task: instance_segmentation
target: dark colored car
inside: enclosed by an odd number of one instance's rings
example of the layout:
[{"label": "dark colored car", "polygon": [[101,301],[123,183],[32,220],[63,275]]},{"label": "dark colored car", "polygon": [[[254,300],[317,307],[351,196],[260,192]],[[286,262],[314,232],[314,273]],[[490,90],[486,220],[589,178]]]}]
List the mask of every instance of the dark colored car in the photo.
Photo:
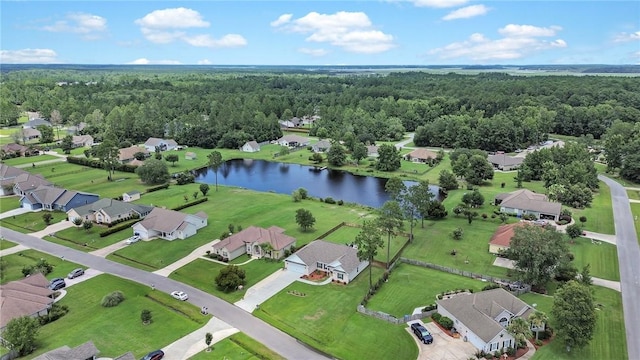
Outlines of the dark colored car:
[{"label": "dark colored car", "polygon": [[411,324],[411,328],[414,333],[422,342],[426,344],[430,344],[433,342],[433,338],[429,331],[422,325],[421,324],[416,322]]},{"label": "dark colored car", "polygon": [[49,287],[50,290],[58,290],[63,288],[66,287],[66,282],[61,278],[55,278],[51,280]]},{"label": "dark colored car", "polygon": [[159,360],[163,358],[164,356],[164,352],[161,350],[156,350],[149,353],[142,358],[140,359],[143,360]]}]

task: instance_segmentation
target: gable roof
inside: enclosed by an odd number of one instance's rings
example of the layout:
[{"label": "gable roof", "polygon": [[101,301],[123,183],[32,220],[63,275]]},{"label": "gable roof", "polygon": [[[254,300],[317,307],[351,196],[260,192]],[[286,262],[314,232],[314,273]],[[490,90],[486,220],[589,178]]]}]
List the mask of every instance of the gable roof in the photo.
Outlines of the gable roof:
[{"label": "gable roof", "polygon": [[502,154],[488,155],[488,161],[493,164],[500,166],[508,166],[519,165],[523,163],[524,159],[524,157],[515,157],[509,156],[503,153]]},{"label": "gable roof", "polygon": [[83,216],[97,212],[101,210],[111,217],[121,214],[127,214],[133,211],[141,215],[149,213],[154,209],[152,206],[148,206],[124,202],[109,198],[103,198],[93,203],[77,207],[72,209],[79,215]]},{"label": "gable roof", "polygon": [[24,175],[23,174],[27,175],[30,174],[26,171],[12,166],[9,166],[3,163],[0,163],[0,179],[13,179],[20,175]]},{"label": "gable roof", "polygon": [[228,237],[213,245],[213,249],[220,249],[225,248],[229,251],[232,252],[245,246],[245,242],[262,244],[263,243],[270,243],[274,250],[280,250],[296,242],[296,239],[290,236],[283,234],[285,230],[276,226],[273,226],[267,229],[254,226],[249,227]]},{"label": "gable roof", "polygon": [[48,121],[44,119],[40,118],[34,118],[23,124],[24,129],[25,128],[29,127],[34,128],[38,126],[42,126],[43,125],[48,126],[52,126],[52,124]]},{"label": "gable roof", "polygon": [[343,244],[338,244],[322,240],[315,240],[296,252],[295,255],[307,265],[312,265],[318,262],[328,264],[334,268],[349,273],[356,269],[361,262],[357,255],[357,249]]},{"label": "gable roof", "polygon": [[5,284],[0,286],[0,328],[5,327],[12,318],[32,315],[49,307],[55,300],[50,296],[55,292],[48,288],[49,282],[41,273],[37,273],[28,277]]},{"label": "gable roof", "polygon": [[284,136],[279,139],[278,138],[278,142],[285,141],[288,143],[295,142],[301,144],[308,143],[310,139],[297,135],[293,134],[289,134]]},{"label": "gable roof", "polygon": [[137,190],[134,190],[130,191],[125,193],[125,194],[130,196],[132,195],[141,194],[141,192]]},{"label": "gable roof", "polygon": [[437,153],[427,149],[422,148],[418,148],[409,153],[404,156],[407,157],[425,160],[430,159],[434,159],[437,157]]},{"label": "gable roof", "polygon": [[118,157],[120,161],[131,160],[129,159],[134,159],[134,155],[139,152],[146,154],[149,154],[149,151],[144,147],[135,146],[131,146],[131,147],[119,149],[119,153]]},{"label": "gable roof", "polygon": [[378,151],[379,147],[375,145],[368,145],[366,146],[367,150],[367,154],[370,156],[378,153]]},{"label": "gable roof", "polygon": [[24,195],[32,204],[37,203],[49,205],[57,205],[64,206],[76,196],[80,194],[85,195],[92,195],[97,197],[99,195],[94,194],[69,190],[48,185],[42,185]]},{"label": "gable roof", "polygon": [[22,136],[25,137],[30,137],[41,136],[41,132],[38,130],[34,128],[26,128],[22,130]]},{"label": "gable roof", "polygon": [[175,140],[171,139],[166,139],[150,137],[144,144],[146,146],[159,146],[163,144],[165,144],[168,146],[178,146],[177,142]]},{"label": "gable roof", "polygon": [[523,222],[514,223],[510,224],[502,225],[498,228],[492,237],[489,243],[493,245],[505,246],[506,247],[510,246],[510,242],[512,238],[515,234],[515,229],[518,227],[522,227],[527,224]]},{"label": "gable roof", "polygon": [[33,359],[34,360],[84,360],[91,359],[98,355],[99,351],[91,340],[76,347],[72,348],[66,345],[43,354]]},{"label": "gable roof", "polygon": [[73,144],[79,144],[83,145],[87,143],[93,143],[93,137],[90,135],[74,135],[73,137],[72,135],[72,140]]},{"label": "gable roof", "polygon": [[16,188],[20,191],[25,192],[32,190],[44,185],[48,186],[52,184],[48,182],[48,181],[38,175],[27,173],[23,173],[25,174],[18,175],[15,179],[14,183]]},{"label": "gable roof", "polygon": [[505,310],[516,316],[526,318],[533,312],[532,308],[521,300],[502,288],[498,288],[469,294],[470,293],[460,293],[448,299],[438,300],[436,302],[439,308],[443,308],[461,322],[484,341],[487,342],[492,339],[504,329],[494,318],[501,314]]},{"label": "gable roof", "polygon": [[[165,233],[171,233],[182,227],[182,229],[187,226],[189,215],[181,212],[156,207],[140,222],[134,225],[140,225],[147,229],[149,229]],[[206,219],[206,213],[200,212],[195,215],[191,215],[202,219]]]},{"label": "gable roof", "polygon": [[1,149],[7,153],[23,153],[27,151],[29,147],[15,143],[10,143],[10,144],[3,145]]},{"label": "gable roof", "polygon": [[248,146],[253,149],[255,150],[259,150],[260,149],[260,145],[255,141],[248,141],[242,146]]},{"label": "gable roof", "polygon": [[321,140],[314,144],[313,147],[315,149],[329,149],[331,146],[331,142],[327,140]]},{"label": "gable roof", "polygon": [[561,212],[561,204],[556,202],[549,202],[547,196],[543,194],[538,194],[526,189],[522,189],[509,193],[502,193],[497,195],[495,199],[502,199],[500,206],[516,209],[528,210],[543,213],[559,215]]}]

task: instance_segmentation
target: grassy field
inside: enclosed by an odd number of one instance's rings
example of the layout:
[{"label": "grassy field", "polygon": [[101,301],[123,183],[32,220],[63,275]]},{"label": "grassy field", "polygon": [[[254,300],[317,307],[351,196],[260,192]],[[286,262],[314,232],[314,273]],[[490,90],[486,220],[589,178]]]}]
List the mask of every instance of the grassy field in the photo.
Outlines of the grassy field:
[{"label": "grassy field", "polygon": [[[262,304],[253,314],[297,338],[340,359],[415,359],[419,353],[414,341],[403,325],[394,325],[357,313],[356,308],[369,287],[368,276],[365,272],[348,285],[327,284],[321,287],[302,283],[294,283]],[[374,280],[380,277],[382,270],[374,267]],[[291,295],[289,291],[297,291],[305,296]]]},{"label": "grassy field", "polygon": [[640,200],[640,191],[636,190],[627,190],[627,192],[629,199],[631,199]]},{"label": "grassy field", "polygon": [[[201,327],[209,319],[200,314],[198,307],[186,302],[180,302],[161,292],[152,292],[148,287],[109,275],[104,274],[67,288],[67,294],[59,303],[69,307],[69,313],[60,319],[41,328],[36,355],[64,345],[72,347],[77,346],[91,339],[99,350],[102,357],[115,357],[131,350],[137,358],[152,350],[163,347]],[[99,305],[102,297],[116,290],[122,291],[125,297],[125,301],[116,307],[106,308]],[[144,325],[140,320],[140,313],[144,308],[151,311],[153,319],[152,324]]]},{"label": "grassy field", "polygon": [[219,359],[238,360],[283,360],[285,359],[265,346],[243,333],[237,333],[212,345],[212,351],[209,352],[203,351],[188,359],[192,360]]},{"label": "grassy field", "polygon": [[[63,230],[56,233],[55,236],[47,238],[47,240],[66,246],[72,247],[78,250],[88,252],[105,247],[126,239],[132,235],[132,229],[125,229],[104,237],[99,236],[100,232],[104,231],[108,228],[106,227],[95,225],[88,231],[87,231],[80,227],[74,227]],[[87,243],[87,247],[83,245]]]},{"label": "grassy field", "polygon": [[615,245],[602,242],[597,244],[593,244],[590,239],[578,238],[569,245],[569,249],[575,256],[573,263],[579,271],[588,264],[590,264],[590,271],[592,276],[609,280],[619,281],[620,279],[618,264],[617,250]]},{"label": "grassy field", "polygon": [[58,277],[65,277],[72,270],[81,266],[72,262],[64,261],[57,257],[53,256],[33,250],[25,250],[20,252],[2,257],[2,258],[5,263],[5,267],[2,272],[1,283],[5,283],[11,281],[18,280],[23,278],[22,269],[26,266],[34,265],[41,259],[45,259],[49,264],[53,265],[53,271],[47,275],[48,280]]},{"label": "grassy field", "polygon": [[44,229],[48,226],[43,219],[43,214],[47,213],[53,215],[50,224],[54,224],[66,219],[66,213],[58,211],[48,212],[50,211],[40,211],[38,212],[31,212],[3,219],[0,222],[4,226],[11,228],[24,233],[36,232]]},{"label": "grassy field", "polygon": [[[325,240],[336,243],[345,244],[353,243],[356,237],[361,230],[360,228],[344,226],[325,237]],[[393,258],[407,241],[408,237],[400,235],[398,236],[391,237],[391,246],[390,257]],[[384,243],[384,247],[379,250],[375,260],[383,262],[387,262],[387,248],[388,238],[386,234],[382,235]],[[407,225],[405,223],[405,231],[407,231]]]},{"label": "grassy field", "polygon": [[10,159],[2,160],[2,164],[3,163],[10,166],[14,166],[26,164],[31,164],[37,162],[52,160],[60,159],[64,163],[64,159],[51,155],[42,154],[37,156],[27,157],[18,157]]},{"label": "grassy field", "polygon": [[[573,349],[569,354],[563,345],[560,341],[553,341],[548,345],[538,349],[532,359],[537,360],[573,360],[628,359],[627,353],[621,294],[616,291],[601,287],[593,286],[595,303],[602,304],[601,309],[597,310],[598,316],[593,338],[589,345],[583,349]],[[551,325],[555,325],[551,312],[553,301],[552,297],[529,293],[521,296],[522,300],[530,304],[537,304],[537,309],[544,312],[551,317]]]},{"label": "grassy field", "polygon": [[19,208],[20,206],[20,197],[16,196],[5,196],[7,197],[2,197],[0,200],[0,213]]},{"label": "grassy field", "polygon": [[602,180],[599,184],[600,187],[598,192],[594,194],[593,202],[590,207],[583,209],[571,209],[574,218],[577,219],[581,216],[587,216],[587,221],[584,225],[585,230],[606,234],[615,234],[611,196],[610,189]]},{"label": "grassy field", "polygon": [[[247,289],[276,271],[284,267],[283,262],[272,262],[264,260],[254,260],[244,265],[239,266],[246,272],[246,278],[247,282],[242,290],[226,293],[217,289],[215,285],[215,278],[221,269],[226,266],[214,262],[202,259],[198,259],[184,266],[170,274],[170,278],[198,288],[231,303],[241,300]],[[245,261],[247,257],[242,257]]]},{"label": "grassy field", "polygon": [[630,205],[632,213],[634,217],[635,226],[637,237],[640,244],[640,203],[631,203]]},{"label": "grassy field", "polygon": [[17,245],[16,243],[0,238],[0,250],[8,249],[13,247]]},{"label": "grassy field", "polygon": [[460,289],[472,289],[479,292],[487,283],[482,281],[431,269],[424,268],[400,262],[393,270],[387,282],[381,288],[369,301],[367,305],[367,309],[381,311],[399,318],[411,314],[415,308],[422,307],[435,303],[437,295],[445,291]]}]

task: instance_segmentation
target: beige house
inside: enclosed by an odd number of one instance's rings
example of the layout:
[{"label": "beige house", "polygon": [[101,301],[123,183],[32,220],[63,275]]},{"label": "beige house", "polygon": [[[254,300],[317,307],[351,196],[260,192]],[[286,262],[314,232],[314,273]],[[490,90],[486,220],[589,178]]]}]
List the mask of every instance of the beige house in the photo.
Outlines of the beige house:
[{"label": "beige house", "polygon": [[514,170],[520,167],[524,160],[524,157],[515,157],[509,156],[503,153],[496,153],[498,154],[488,156],[488,161],[493,165],[495,169],[506,171]]},{"label": "beige house", "polygon": [[71,145],[75,148],[84,147],[90,147],[94,144],[94,140],[92,136],[90,135],[80,135],[76,136],[72,136],[72,141],[73,145]]},{"label": "beige house", "polygon": [[54,302],[53,296],[54,292],[48,288],[49,282],[41,273],[37,273],[28,277],[18,280],[10,282],[0,286],[0,329],[4,329],[11,319],[28,316],[34,317],[46,315]]},{"label": "beige house", "polygon": [[297,135],[286,135],[277,140],[278,145],[285,146],[291,148],[301,147],[308,146],[310,142],[309,138],[304,137]]},{"label": "beige house", "polygon": [[132,226],[135,235],[139,236],[145,240],[156,237],[167,240],[184,239],[196,234],[198,230],[206,226],[208,217],[203,211],[193,215],[171,210],[159,208],[154,208],[143,220],[137,223]]},{"label": "beige house", "polygon": [[124,202],[131,202],[137,200],[141,198],[141,192],[136,190],[132,190],[134,191],[131,191],[123,193],[122,197]]},{"label": "beige house", "polygon": [[121,164],[129,163],[135,159],[135,154],[140,153],[144,154],[146,158],[150,156],[150,152],[144,147],[135,146],[131,146],[131,147],[119,149],[118,159]]},{"label": "beige house", "polygon": [[103,198],[93,203],[86,205],[73,208],[66,212],[68,219],[72,220],[76,218],[80,218],[84,221],[91,221],[100,224],[110,224],[114,222],[136,217],[143,218],[149,214],[154,208],[150,206],[141,205],[129,203],[108,198]]},{"label": "beige house", "polygon": [[500,206],[500,211],[509,214],[514,214],[519,217],[526,215],[533,215],[537,219],[558,221],[561,211],[561,204],[556,202],[549,202],[547,195],[536,193],[526,189],[522,189],[509,193],[499,193],[494,199],[494,204]]},{"label": "beige house", "polygon": [[302,275],[309,275],[318,270],[327,273],[333,280],[348,283],[356,278],[369,264],[367,260],[361,261],[358,257],[356,248],[342,244],[333,243],[323,240],[315,240],[285,259],[285,268],[289,271],[299,273]]},{"label": "beige house", "polygon": [[410,161],[418,163],[427,163],[436,159],[437,157],[437,153],[423,148],[418,148],[405,155],[404,154],[404,159]]},{"label": "beige house", "polygon": [[274,226],[267,229],[254,226],[250,227],[228,237],[213,245],[213,253],[219,255],[226,260],[230,261],[244,254],[248,254],[259,258],[264,257],[279,259],[284,256],[284,252],[294,246],[296,242],[295,238],[284,234],[284,229]]}]

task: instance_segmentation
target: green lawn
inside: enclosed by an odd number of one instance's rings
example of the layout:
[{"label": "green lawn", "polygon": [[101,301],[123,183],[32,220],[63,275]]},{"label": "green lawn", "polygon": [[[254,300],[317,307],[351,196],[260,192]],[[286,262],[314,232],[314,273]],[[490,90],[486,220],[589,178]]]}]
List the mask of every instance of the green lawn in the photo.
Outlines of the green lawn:
[{"label": "green lawn", "polygon": [[17,245],[16,243],[3,239],[5,238],[0,238],[0,250],[8,249],[13,247]]},{"label": "green lawn", "polygon": [[590,239],[578,238],[568,245],[570,250],[575,256],[574,264],[579,271],[588,264],[590,264],[590,271],[592,276],[609,280],[620,281],[618,262],[617,250],[615,245],[602,242],[596,244],[592,243]]},{"label": "green lawn", "polygon": [[188,359],[193,360],[218,359],[239,360],[283,360],[285,359],[265,346],[243,333],[237,333],[212,345],[212,352],[203,351]]},{"label": "green lawn", "polygon": [[570,208],[575,219],[577,219],[581,216],[587,216],[587,221],[584,225],[585,230],[606,234],[615,234],[611,196],[610,189],[602,180],[599,184],[600,187],[598,192],[594,194],[593,201],[590,207],[583,209],[576,209]]},{"label": "green lawn", "polygon": [[640,191],[636,190],[627,190],[627,192],[629,199],[631,199],[640,200]]},{"label": "green lawn", "polygon": [[[573,349],[570,353],[566,352],[564,345],[558,340],[553,341],[548,345],[538,349],[532,359],[537,360],[561,360],[565,359],[586,360],[617,359],[628,359],[626,345],[625,330],[622,306],[622,299],[619,292],[601,287],[593,286],[595,302],[603,305],[601,310],[597,310],[598,316],[596,327],[591,343],[583,349]],[[551,316],[551,312],[553,301],[552,297],[529,293],[521,296],[522,300],[530,304],[537,304],[537,308]],[[553,317],[550,323],[554,326]]]},{"label": "green lawn", "polygon": [[[214,262],[202,259],[198,259],[184,266],[170,274],[170,278],[198,288],[231,303],[241,300],[247,289],[278,270],[284,267],[283,262],[272,262],[264,260],[254,260],[244,265],[239,266],[246,272],[246,278],[247,282],[242,290],[226,293],[217,289],[215,285],[215,278],[221,269],[226,266]],[[242,258],[246,261],[246,257]]]},{"label": "green lawn", "polygon": [[51,214],[52,218],[49,224],[54,224],[66,219],[66,213],[59,211],[41,211],[37,212],[31,212],[13,217],[2,219],[0,223],[4,226],[11,228],[24,233],[35,232],[45,229],[48,225],[43,221],[43,214]]},{"label": "green lawn", "polygon": [[488,283],[470,278],[399,262],[393,270],[387,283],[383,284],[381,288],[369,301],[367,305],[367,309],[379,311],[401,318],[405,315],[411,315],[415,308],[422,307],[435,303],[437,295],[445,291],[460,289],[471,289],[475,291],[481,290]]},{"label": "green lawn", "polygon": [[41,154],[43,155],[28,157],[19,157],[8,159],[2,161],[3,163],[10,166],[14,166],[26,164],[31,164],[37,162],[52,160],[59,159],[63,161],[65,160],[52,155]]},{"label": "green lawn", "polygon": [[640,203],[630,203],[631,210],[634,217],[634,223],[638,240],[640,244]]},{"label": "green lawn", "polygon": [[48,237],[46,240],[66,246],[72,247],[78,250],[88,252],[108,246],[118,242],[125,240],[133,234],[131,229],[125,229],[101,238],[99,234],[103,231],[107,230],[109,228],[101,226],[95,225],[88,231],[87,231],[79,227],[73,227],[57,232],[54,237]]},{"label": "green lawn", "polygon": [[[200,314],[197,307],[187,302],[180,302],[161,292],[153,292],[146,286],[110,275],[103,274],[68,288],[67,294],[59,303],[69,307],[69,313],[60,319],[41,328],[38,344],[38,351],[31,355],[37,355],[64,345],[72,347],[77,346],[91,339],[100,351],[100,357],[115,357],[131,350],[137,358],[152,350],[163,347],[201,327],[209,319]],[[116,307],[105,308],[100,305],[101,298],[116,290],[122,291],[126,300]],[[154,321],[148,325],[143,325],[139,315],[144,308],[150,310]]]},{"label": "green lawn", "polygon": [[[415,359],[418,355],[418,349],[412,337],[405,329],[404,325],[395,325],[357,313],[356,308],[366,293],[369,285],[368,270],[359,275],[355,281],[347,285],[330,284],[322,286],[317,286],[296,282],[262,304],[253,314],[297,338],[340,359]],[[374,267],[374,281],[380,277],[382,270]],[[288,291],[295,291],[305,296],[290,295]]]},{"label": "green lawn", "polygon": [[20,197],[16,196],[5,196],[0,199],[0,213],[19,208],[20,206]]},{"label": "green lawn", "polygon": [[[353,243],[356,237],[361,230],[361,228],[344,226],[324,238],[328,241],[341,244],[346,244]],[[409,238],[406,236],[395,236],[391,238],[391,246],[390,257],[393,258],[399,251]],[[384,233],[382,236],[384,243],[384,247],[378,251],[378,255],[374,259],[383,262],[387,262],[387,247],[388,237]],[[405,231],[407,231],[407,226],[409,225],[405,224]]]},{"label": "green lawn", "polygon": [[1,283],[5,283],[23,278],[22,269],[26,266],[34,265],[41,259],[45,259],[49,264],[53,265],[53,271],[46,278],[51,279],[57,277],[65,277],[72,270],[81,266],[72,262],[64,261],[57,257],[53,256],[33,250],[25,250],[20,252],[2,257],[6,267],[1,271]]}]

